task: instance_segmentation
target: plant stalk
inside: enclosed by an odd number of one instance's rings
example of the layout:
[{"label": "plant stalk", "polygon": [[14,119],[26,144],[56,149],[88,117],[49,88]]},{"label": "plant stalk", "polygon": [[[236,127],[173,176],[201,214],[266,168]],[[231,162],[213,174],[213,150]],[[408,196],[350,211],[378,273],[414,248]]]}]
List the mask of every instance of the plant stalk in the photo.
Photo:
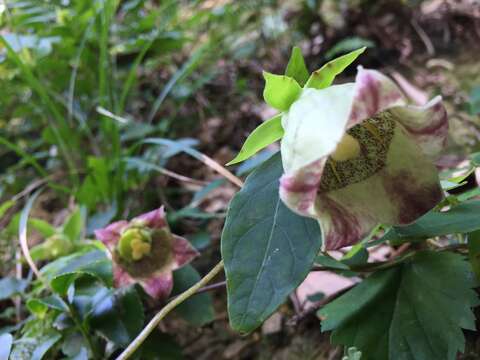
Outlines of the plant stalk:
[{"label": "plant stalk", "polygon": [[216,266],[197,283],[172,300],[156,314],[140,333],[118,357],[116,360],[125,360],[131,357],[134,353],[142,344],[150,334],[158,325],[166,315],[183,302],[193,295],[202,287],[208,283],[218,274],[223,270],[224,264],[222,259]]}]

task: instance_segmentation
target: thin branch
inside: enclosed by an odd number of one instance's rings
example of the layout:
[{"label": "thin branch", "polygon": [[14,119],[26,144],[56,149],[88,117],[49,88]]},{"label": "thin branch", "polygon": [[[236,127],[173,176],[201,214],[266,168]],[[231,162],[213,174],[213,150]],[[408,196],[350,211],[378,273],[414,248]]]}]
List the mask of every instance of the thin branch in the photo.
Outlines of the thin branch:
[{"label": "thin branch", "polygon": [[162,320],[167,315],[176,307],[196,293],[201,288],[204,286],[223,270],[224,264],[222,259],[207,275],[205,275],[201,280],[171,301],[155,315],[153,319],[149,322],[141,332],[116,360],[125,360],[130,358]]},{"label": "thin branch", "polygon": [[435,49],[430,39],[426,33],[423,29],[414,18],[411,21],[412,26],[424,44],[426,48],[428,55],[433,56],[435,53]]},{"label": "thin branch", "polygon": [[211,168],[217,172],[231,182],[241,188],[243,185],[243,181],[217,162],[203,153],[201,153],[201,159],[200,159],[203,163]]}]

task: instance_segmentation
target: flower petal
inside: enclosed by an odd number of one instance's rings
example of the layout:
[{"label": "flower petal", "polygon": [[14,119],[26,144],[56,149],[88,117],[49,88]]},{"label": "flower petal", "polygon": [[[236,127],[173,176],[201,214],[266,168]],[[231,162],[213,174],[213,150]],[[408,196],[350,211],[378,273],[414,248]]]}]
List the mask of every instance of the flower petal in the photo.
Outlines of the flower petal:
[{"label": "flower petal", "polygon": [[198,251],[192,246],[188,240],[182,237],[173,234],[174,239],[173,248],[174,258],[174,262],[172,266],[172,270],[179,268],[187,264],[193,260],[193,259],[199,255]]},{"label": "flower petal", "polygon": [[132,277],[120,266],[114,262],[113,261],[112,267],[113,265],[113,274],[114,286],[118,288],[128,286],[136,282],[133,277]]},{"label": "flower petal", "polygon": [[113,251],[119,240],[121,235],[122,230],[128,226],[128,221],[122,220],[113,223],[102,229],[99,229],[94,231],[96,238],[103,242],[107,248],[111,251]]},{"label": "flower petal", "polygon": [[445,146],[448,133],[448,119],[446,110],[443,105],[441,96],[437,96],[424,106],[405,106],[392,108],[390,111],[395,117],[405,128],[409,134],[413,137],[424,153],[433,158],[437,156]]},{"label": "flower petal", "polygon": [[153,298],[159,300],[166,300],[170,294],[172,290],[173,286],[173,276],[171,271],[158,274],[146,279],[141,279],[139,282],[147,294],[148,294]]},{"label": "flower petal", "polygon": [[133,219],[132,222],[139,221],[139,220],[143,222],[144,222],[144,226],[154,229],[162,228],[163,227],[167,226],[166,217],[165,211],[163,206],[161,206],[161,207],[157,209],[141,215]]},{"label": "flower petal", "polygon": [[390,79],[376,70],[369,70],[359,67],[355,81],[355,91],[352,109],[348,123],[347,129],[371,117],[380,112],[392,107],[406,105],[406,100],[403,94],[395,83]]},{"label": "flower petal", "polygon": [[421,150],[401,124],[397,123],[394,132],[387,154],[386,163],[382,169],[366,179],[319,195],[316,201],[316,215],[321,225],[324,238],[324,250],[331,250],[354,244],[366,236],[372,227],[378,223],[393,225],[403,225],[411,223],[434,207],[442,199],[443,195],[439,182],[437,170],[430,160]]},{"label": "flower petal", "polygon": [[354,92],[354,84],[335,85],[322,90],[310,89],[304,89],[299,99],[292,104],[289,111],[282,116],[282,126],[285,132],[281,145],[282,160],[286,174],[291,173],[301,169],[301,168],[327,156],[334,151],[345,132],[345,128],[351,111]]},{"label": "flower petal", "polygon": [[305,167],[293,173],[283,175],[280,180],[280,189],[279,191],[281,200],[292,210],[297,213],[304,216],[315,217],[316,215],[315,202],[320,184],[327,157],[316,161]]}]

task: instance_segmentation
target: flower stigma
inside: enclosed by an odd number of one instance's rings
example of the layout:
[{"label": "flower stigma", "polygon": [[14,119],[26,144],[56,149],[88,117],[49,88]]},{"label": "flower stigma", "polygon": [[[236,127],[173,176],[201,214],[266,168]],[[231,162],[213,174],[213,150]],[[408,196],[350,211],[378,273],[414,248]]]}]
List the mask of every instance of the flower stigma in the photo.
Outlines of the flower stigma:
[{"label": "flower stigma", "polygon": [[121,237],[117,248],[118,252],[123,259],[129,261],[137,261],[143,259],[147,255],[151,254],[151,243],[152,241],[150,231],[140,228],[136,227],[132,227],[124,231]]},{"label": "flower stigma", "polygon": [[335,150],[331,155],[331,158],[336,161],[344,161],[352,159],[358,157],[360,154],[360,149],[361,151],[360,145],[357,139],[347,133],[342,137]]}]

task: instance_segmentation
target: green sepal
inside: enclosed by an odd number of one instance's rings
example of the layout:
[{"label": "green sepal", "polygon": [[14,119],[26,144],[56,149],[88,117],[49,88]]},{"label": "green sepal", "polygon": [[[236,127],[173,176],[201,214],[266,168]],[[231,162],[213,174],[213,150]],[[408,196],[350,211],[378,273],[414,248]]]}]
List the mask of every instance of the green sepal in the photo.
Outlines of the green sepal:
[{"label": "green sepal", "polygon": [[281,124],[281,114],[277,114],[260,125],[250,134],[244,143],[240,151],[235,158],[226,164],[227,166],[235,164],[246,160],[254,155],[259,151],[276,141],[281,139],[283,137],[284,131]]},{"label": "green sepal", "polygon": [[347,54],[339,57],[329,62],[324,65],[318,70],[314,71],[308,80],[305,86],[308,88],[323,89],[330,86],[333,82],[336,76],[343,72],[347,67],[351,64],[365,51],[366,47],[363,47]]},{"label": "green sepal", "polygon": [[285,75],[290,77],[296,80],[299,84],[301,86],[305,85],[309,77],[309,73],[304,60],[301,50],[298,46],[292,47],[292,51],[285,73]]},{"label": "green sepal", "polygon": [[293,102],[300,96],[302,89],[298,83],[293,78],[283,75],[272,74],[264,71],[263,74],[265,81],[265,86],[263,94],[265,102],[274,108],[281,111],[287,111]]}]

